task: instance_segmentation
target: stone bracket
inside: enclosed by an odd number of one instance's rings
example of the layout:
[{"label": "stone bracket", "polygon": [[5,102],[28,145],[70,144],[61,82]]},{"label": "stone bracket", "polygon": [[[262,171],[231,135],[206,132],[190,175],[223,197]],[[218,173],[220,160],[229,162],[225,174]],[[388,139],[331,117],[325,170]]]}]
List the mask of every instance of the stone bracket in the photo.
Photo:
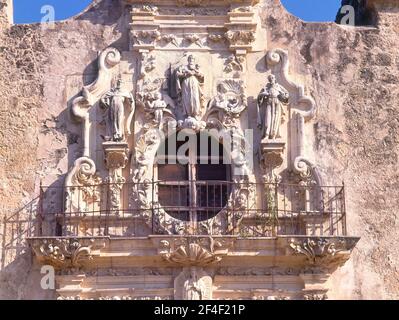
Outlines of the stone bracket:
[{"label": "stone bracket", "polygon": [[[284,154],[286,142],[281,140],[273,140],[263,139],[260,144],[260,148],[261,166],[265,173],[267,177],[273,180],[274,174],[274,170],[278,168],[283,164],[284,160]],[[267,182],[273,182],[272,180]]]},{"label": "stone bracket", "polygon": [[193,236],[187,237],[183,236],[179,237],[175,236],[149,236],[158,249],[158,253],[164,260],[173,265],[184,266],[184,267],[193,266],[199,267],[214,264],[220,262],[224,256],[226,256],[236,240],[236,237],[229,237]]}]

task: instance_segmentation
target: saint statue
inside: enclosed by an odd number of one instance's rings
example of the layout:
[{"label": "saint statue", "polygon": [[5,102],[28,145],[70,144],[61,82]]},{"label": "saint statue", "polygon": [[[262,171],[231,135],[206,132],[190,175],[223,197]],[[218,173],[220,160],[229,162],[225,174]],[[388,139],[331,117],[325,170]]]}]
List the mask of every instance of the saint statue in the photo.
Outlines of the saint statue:
[{"label": "saint statue", "polygon": [[186,115],[189,117],[197,118],[201,116],[201,112],[202,98],[203,94],[202,92],[201,85],[204,81],[204,75],[200,71],[200,67],[196,62],[194,56],[190,55],[188,58],[188,65],[178,67],[175,72],[175,80],[176,92],[179,99],[181,103]]},{"label": "saint statue", "polygon": [[183,291],[183,300],[204,300],[205,294],[205,283],[200,279],[198,279],[197,272],[195,267],[191,267],[190,270],[190,275],[188,279],[184,282]]},{"label": "saint statue", "polygon": [[[262,90],[259,95],[257,100],[258,122],[258,126],[262,131],[262,139],[270,139],[272,140],[280,137],[279,131],[280,127],[283,109],[283,103],[288,103],[289,95],[288,91],[283,87],[277,83],[274,75],[269,75],[268,79],[268,83]],[[263,114],[262,109],[265,109]]]},{"label": "saint statue", "polygon": [[135,110],[135,103],[132,94],[121,89],[122,80],[119,79],[115,88],[113,88],[109,91],[101,98],[100,103],[100,107],[104,109],[108,112],[106,119],[107,125],[107,137],[105,137],[107,141],[112,141],[119,142],[125,140],[125,104],[129,109],[130,113],[128,117],[127,124],[127,131],[130,135],[130,130],[131,122],[133,118]]}]

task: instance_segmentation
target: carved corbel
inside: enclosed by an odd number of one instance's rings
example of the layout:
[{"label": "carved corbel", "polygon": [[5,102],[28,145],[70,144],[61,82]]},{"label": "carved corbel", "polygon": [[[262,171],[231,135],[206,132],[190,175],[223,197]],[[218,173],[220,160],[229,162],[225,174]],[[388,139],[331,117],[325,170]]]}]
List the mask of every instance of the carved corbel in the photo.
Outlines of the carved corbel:
[{"label": "carved corbel", "polygon": [[93,259],[95,251],[105,247],[105,243],[103,240],[93,239],[73,239],[56,238],[52,239],[34,239],[31,245],[36,256],[39,261],[44,264],[48,264],[60,269],[67,268],[76,268],[81,267]]},{"label": "carved corbel", "polygon": [[349,238],[345,237],[341,238],[315,237],[297,237],[289,239],[289,246],[291,253],[305,256],[309,264],[324,267],[328,269],[332,269],[338,265],[344,263],[349,257],[351,252],[360,238]]},{"label": "carved corbel", "polygon": [[245,56],[241,55],[234,54],[230,55],[226,61],[224,70],[227,74],[228,73],[234,72],[239,74],[244,72],[245,70]]},{"label": "carved corbel", "polygon": [[275,183],[279,178],[276,173],[276,170],[281,167],[284,162],[284,152],[286,143],[284,141],[276,140],[275,141],[271,140],[272,141],[261,141],[260,148],[259,152],[261,169],[263,170],[264,174],[264,179],[266,183]]}]

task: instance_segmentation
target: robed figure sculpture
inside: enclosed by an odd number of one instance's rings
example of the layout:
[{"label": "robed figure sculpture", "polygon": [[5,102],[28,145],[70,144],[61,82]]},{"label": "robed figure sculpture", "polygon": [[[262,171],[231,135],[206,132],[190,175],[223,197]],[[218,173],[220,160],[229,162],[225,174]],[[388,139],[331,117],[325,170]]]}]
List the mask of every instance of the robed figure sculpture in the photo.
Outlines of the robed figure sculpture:
[{"label": "robed figure sculpture", "polygon": [[199,65],[196,62],[194,56],[190,55],[188,58],[188,65],[182,65],[176,69],[174,77],[176,94],[180,102],[187,117],[192,117],[196,119],[201,116],[201,108],[202,104],[203,94],[201,86],[204,81],[204,75],[201,73]]},{"label": "robed figure sculpture", "polygon": [[[135,103],[132,94],[121,89],[122,80],[118,80],[116,87],[104,94],[100,101],[100,107],[107,111],[106,121],[107,127],[107,135],[104,140],[119,142],[125,140],[125,129],[129,135],[130,133],[130,128],[133,118],[135,110]],[[125,116],[125,106],[127,106],[129,113],[127,121],[127,129],[125,126],[126,121]]]},{"label": "robed figure sculpture", "polygon": [[289,95],[288,91],[283,87],[277,83],[274,75],[270,75],[268,78],[268,84],[263,88],[258,97],[257,102],[258,123],[258,127],[262,130],[262,139],[273,140],[280,137],[280,131],[279,133],[280,126],[282,119],[283,108],[283,104],[288,103]]},{"label": "robed figure sculpture", "polygon": [[204,300],[205,294],[205,288],[206,286],[204,282],[200,279],[198,277],[195,267],[191,267],[190,270],[190,274],[189,276],[184,283],[183,292],[183,300]]}]

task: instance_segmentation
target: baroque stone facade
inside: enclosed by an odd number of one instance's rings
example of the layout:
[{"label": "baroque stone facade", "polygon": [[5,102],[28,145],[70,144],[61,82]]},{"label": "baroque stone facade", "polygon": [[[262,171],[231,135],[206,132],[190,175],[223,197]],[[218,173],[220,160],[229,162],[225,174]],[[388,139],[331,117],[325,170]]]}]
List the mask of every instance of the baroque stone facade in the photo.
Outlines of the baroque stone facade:
[{"label": "baroque stone facade", "polygon": [[[10,26],[8,18],[9,1],[1,0],[0,94],[5,127],[1,139],[2,217],[1,280],[0,298],[19,298],[129,300],[146,299],[253,299],[257,300],[397,298],[397,253],[391,243],[397,235],[397,145],[398,57],[394,48],[399,7],[388,0],[368,1],[377,14],[376,25],[367,27],[346,27],[333,24],[307,24],[288,14],[278,0],[157,1],[113,0],[95,1],[80,15],[51,27],[38,25]],[[188,176],[181,180],[174,166],[163,172],[160,152],[171,132],[189,132],[195,136],[211,129],[217,140],[225,133],[233,140],[224,182],[201,178],[201,169],[190,153]],[[40,265],[52,265],[56,271],[56,290],[40,289]],[[247,141],[246,131],[253,131],[253,141]],[[174,171],[172,182],[162,177]],[[327,187],[341,184],[343,178],[346,187]],[[186,200],[170,203],[183,195]]]}]

